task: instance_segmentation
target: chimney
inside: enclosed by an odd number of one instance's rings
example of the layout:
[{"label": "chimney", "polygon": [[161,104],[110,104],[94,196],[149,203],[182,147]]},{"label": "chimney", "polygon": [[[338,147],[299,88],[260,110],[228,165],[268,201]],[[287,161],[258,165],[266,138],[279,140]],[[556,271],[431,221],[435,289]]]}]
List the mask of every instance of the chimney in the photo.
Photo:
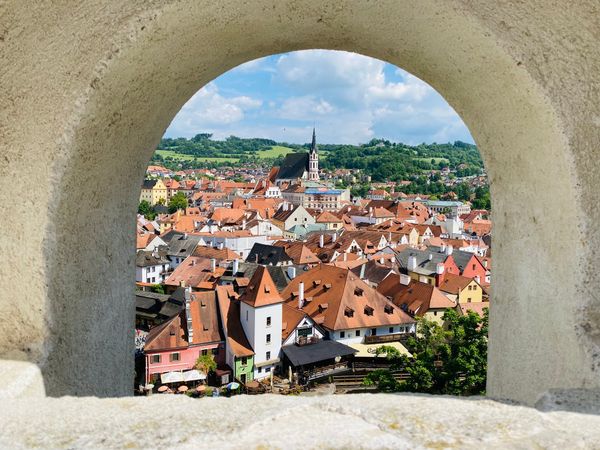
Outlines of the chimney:
[{"label": "chimney", "polygon": [[191,310],[191,287],[187,287],[184,292],[185,304],[186,318],[187,322],[188,340],[190,344],[193,342],[193,328]]},{"label": "chimney", "polygon": [[335,232],[332,236],[332,242],[334,242],[334,244],[337,240],[337,232]]},{"label": "chimney", "polygon": [[211,271],[213,274],[216,270],[216,260],[215,258],[211,258]]},{"label": "chimney", "polygon": [[488,265],[488,263],[487,259],[484,259],[483,261],[483,265],[486,269]]},{"label": "chimney", "polygon": [[416,256],[412,254],[408,257],[407,269],[410,271],[414,271],[417,265],[417,263]]},{"label": "chimney", "polygon": [[411,279],[408,275],[402,274],[400,274],[400,284],[405,285],[409,285],[411,280]]},{"label": "chimney", "polygon": [[429,253],[428,258],[429,261],[432,261],[433,257],[433,254],[431,253]]},{"label": "chimney", "polygon": [[245,230],[246,226],[246,219],[244,218],[242,222],[242,224],[241,229],[244,230]]},{"label": "chimney", "polygon": [[453,249],[452,245],[448,245],[446,248],[446,255],[452,255],[453,251]]},{"label": "chimney", "polygon": [[445,268],[443,263],[437,263],[436,266],[436,274],[439,275],[443,275]]},{"label": "chimney", "polygon": [[380,264],[383,265],[385,264],[385,260],[384,256],[381,256],[380,259]]},{"label": "chimney", "polygon": [[221,250],[223,250],[224,246],[224,242],[220,242],[218,245],[218,249]]},{"label": "chimney", "polygon": [[292,280],[296,277],[296,267],[292,266],[289,266],[287,269],[287,273],[289,278]]},{"label": "chimney", "polygon": [[184,233],[182,238],[183,240],[187,240],[188,236],[188,234],[186,233]]},{"label": "chimney", "polygon": [[238,259],[234,259],[233,264],[232,272],[234,276],[239,272],[239,261]]},{"label": "chimney", "polygon": [[324,236],[322,233],[319,237],[319,247],[322,248],[324,247]]},{"label": "chimney", "polygon": [[191,265],[194,266],[196,265],[196,259],[192,259],[191,261]]},{"label": "chimney", "polygon": [[478,275],[474,277],[475,280],[479,285],[480,281],[480,276]]},{"label": "chimney", "polygon": [[361,266],[359,278],[362,279],[364,279],[365,278],[365,274],[366,264],[362,264]]},{"label": "chimney", "polygon": [[301,310],[304,305],[304,282],[300,282],[298,286],[298,306]]}]

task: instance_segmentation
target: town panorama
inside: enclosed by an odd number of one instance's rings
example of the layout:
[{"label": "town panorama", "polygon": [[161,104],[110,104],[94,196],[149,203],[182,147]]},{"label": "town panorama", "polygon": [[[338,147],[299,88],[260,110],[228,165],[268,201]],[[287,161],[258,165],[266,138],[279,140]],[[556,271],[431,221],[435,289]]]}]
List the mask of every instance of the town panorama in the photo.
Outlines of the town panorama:
[{"label": "town panorama", "polygon": [[163,139],[149,166],[141,190],[137,222],[136,289],[136,373],[133,385],[137,394],[182,394],[194,397],[272,393],[303,395],[308,392],[348,393],[370,391],[407,391],[469,395],[484,393],[487,350],[487,326],[492,262],[490,206],[488,182],[476,146],[461,142],[412,146],[375,139],[366,144],[354,146],[318,145],[318,129],[301,146],[260,139],[231,138],[219,142],[206,132],[191,139]]}]

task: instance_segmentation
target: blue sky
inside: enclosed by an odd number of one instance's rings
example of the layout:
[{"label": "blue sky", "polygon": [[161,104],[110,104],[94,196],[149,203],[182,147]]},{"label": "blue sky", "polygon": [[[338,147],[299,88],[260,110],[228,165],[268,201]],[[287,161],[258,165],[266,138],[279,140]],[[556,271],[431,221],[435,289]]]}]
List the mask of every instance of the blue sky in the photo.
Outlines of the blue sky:
[{"label": "blue sky", "polygon": [[364,143],[374,138],[383,138],[413,145],[421,143],[463,141],[472,143],[473,139],[459,116],[435,90],[421,80],[394,66],[378,60],[353,53],[323,50],[306,50],[266,57],[243,64],[218,77],[195,94],[176,116],[165,133],[167,137],[191,137],[200,132],[211,132],[217,140],[231,136],[268,138],[289,143],[304,143],[310,140],[313,124],[317,129],[318,141],[322,143]]}]

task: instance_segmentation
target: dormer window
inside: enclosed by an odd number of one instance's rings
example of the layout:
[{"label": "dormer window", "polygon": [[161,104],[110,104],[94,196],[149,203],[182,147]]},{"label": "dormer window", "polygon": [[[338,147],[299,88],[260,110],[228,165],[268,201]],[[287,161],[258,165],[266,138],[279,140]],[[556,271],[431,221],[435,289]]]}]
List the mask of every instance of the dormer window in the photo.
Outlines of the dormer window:
[{"label": "dormer window", "polygon": [[386,305],[384,308],[384,312],[387,314],[392,314],[394,310],[393,306],[389,305]]},{"label": "dormer window", "polygon": [[328,308],[328,303],[323,303],[319,304],[319,311],[322,312]]},{"label": "dormer window", "polygon": [[324,285],[324,289],[326,290],[331,289],[332,285],[329,283],[328,283]]},{"label": "dormer window", "polygon": [[352,308],[346,307],[344,311],[344,314],[348,317],[353,317],[354,313],[354,310]]},{"label": "dormer window", "polygon": [[270,287],[268,286],[264,286],[264,289],[265,293],[269,293],[270,291]]},{"label": "dormer window", "polygon": [[364,292],[365,291],[361,288],[355,288],[354,293],[357,296],[363,296]]},{"label": "dormer window", "polygon": [[374,309],[368,305],[364,307],[364,313],[369,316],[372,316],[374,311]]},{"label": "dormer window", "polygon": [[320,285],[321,284],[321,280],[314,280],[313,282],[313,286],[315,286],[315,287]]}]

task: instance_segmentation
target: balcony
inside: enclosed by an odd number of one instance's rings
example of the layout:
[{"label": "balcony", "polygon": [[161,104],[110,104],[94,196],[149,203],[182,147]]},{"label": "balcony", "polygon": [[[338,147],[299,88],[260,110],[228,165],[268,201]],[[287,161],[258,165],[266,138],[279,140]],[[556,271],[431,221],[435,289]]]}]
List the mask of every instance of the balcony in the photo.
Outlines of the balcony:
[{"label": "balcony", "polygon": [[320,341],[320,339],[316,336],[298,336],[295,341],[295,344],[299,346],[314,344]]},{"label": "balcony", "polygon": [[413,336],[413,333],[393,333],[395,334],[380,335],[380,336],[376,335],[366,336],[364,338],[364,344],[374,344],[401,341]]}]

